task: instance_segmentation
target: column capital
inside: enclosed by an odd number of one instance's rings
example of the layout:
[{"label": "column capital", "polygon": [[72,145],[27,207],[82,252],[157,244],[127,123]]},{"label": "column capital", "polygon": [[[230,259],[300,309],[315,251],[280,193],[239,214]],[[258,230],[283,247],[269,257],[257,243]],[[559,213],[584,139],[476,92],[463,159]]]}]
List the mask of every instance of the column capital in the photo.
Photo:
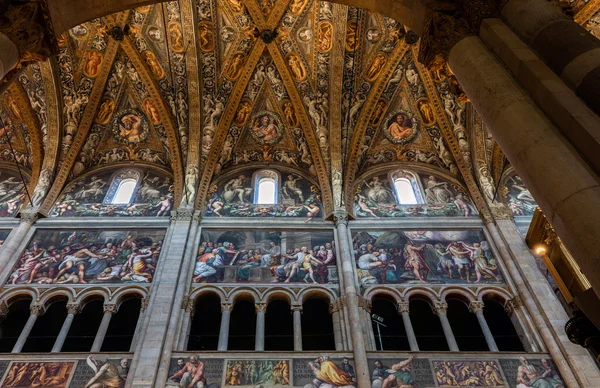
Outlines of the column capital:
[{"label": "column capital", "polygon": [[469,310],[473,313],[475,313],[482,312],[484,307],[484,303],[481,301],[471,301],[469,305]]},{"label": "column capital", "polygon": [[409,305],[410,307],[409,302],[402,302],[398,303],[398,312],[401,314],[410,312]]},{"label": "column capital", "polygon": [[263,303],[259,303],[255,305],[256,314],[257,313],[266,313],[267,308],[267,304]]},{"label": "column capital", "polygon": [[189,221],[193,220],[195,216],[195,212],[192,206],[183,206],[172,212],[171,213],[171,221]]},{"label": "column capital", "polygon": [[141,303],[140,312],[144,312],[147,308],[149,303],[149,296],[146,297],[141,299]]},{"label": "column capital", "polygon": [[347,227],[349,219],[347,211],[344,209],[339,209],[333,212],[333,219],[335,226],[343,225]]},{"label": "column capital", "polygon": [[447,312],[448,306],[448,304],[444,302],[436,302],[434,305],[434,309],[437,314],[444,314],[444,316]]},{"label": "column capital", "polygon": [[44,306],[40,305],[32,305],[34,304],[30,305],[30,314],[33,315],[38,316],[38,317],[44,314],[45,310]]},{"label": "column capital", "polygon": [[221,303],[221,311],[222,313],[226,311],[227,311],[231,312],[233,308],[233,305],[230,303]]},{"label": "column capital", "polygon": [[15,45],[19,53],[19,62],[15,68],[20,68],[25,64],[31,62],[43,61],[58,52],[58,42],[48,8],[47,0],[36,0],[38,1],[18,2],[8,2],[7,8],[3,10],[2,19],[0,22],[0,32],[8,37]]},{"label": "column capital", "polygon": [[81,305],[79,304],[67,304],[67,310],[68,314],[78,315],[81,311]]},{"label": "column capital", "polygon": [[31,209],[25,209],[19,212],[20,222],[20,223],[24,223],[30,225],[30,226],[36,223],[37,221],[40,217],[41,216],[39,212],[30,210]]},{"label": "column capital", "polygon": [[193,299],[188,297],[188,298],[189,299],[185,300],[185,304],[182,306],[185,311],[186,312],[191,313],[194,311],[195,307],[195,302]]},{"label": "column capital", "polygon": [[8,314],[9,313],[9,309],[6,303],[7,302],[3,302],[1,303],[0,304],[0,320],[4,319]]},{"label": "column capital", "polygon": [[115,314],[117,311],[117,306],[114,304],[105,304],[104,303],[103,308],[104,313],[108,313]]},{"label": "column capital", "polygon": [[510,221],[514,221],[514,217],[512,212],[507,205],[502,203],[495,202],[490,204],[489,205],[490,211],[495,221],[501,220]]},{"label": "column capital", "polygon": [[[292,305],[290,309],[291,309],[292,312],[294,312],[298,311],[302,313],[303,309],[302,305]],[[331,303],[330,305],[330,311],[331,309]]]},{"label": "column capital", "polygon": [[507,315],[511,316],[514,312],[514,311],[522,306],[522,302],[519,296],[517,296],[510,300],[507,300],[504,305],[504,310]]}]

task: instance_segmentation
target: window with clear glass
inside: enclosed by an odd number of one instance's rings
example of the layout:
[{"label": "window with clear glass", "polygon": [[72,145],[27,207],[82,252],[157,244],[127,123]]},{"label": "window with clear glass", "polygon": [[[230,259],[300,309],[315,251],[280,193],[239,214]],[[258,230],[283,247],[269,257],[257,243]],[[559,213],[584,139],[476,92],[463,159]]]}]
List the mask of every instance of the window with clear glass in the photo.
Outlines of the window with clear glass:
[{"label": "window with clear glass", "polygon": [[257,204],[274,204],[275,200],[276,188],[274,179],[268,178],[262,178],[259,182],[258,187]]},{"label": "window with clear glass", "polygon": [[136,187],[136,183],[137,183],[135,179],[125,179],[120,182],[116,192],[111,203],[116,205],[123,204],[129,204],[131,200],[133,194]]},{"label": "window with clear glass", "polygon": [[399,178],[394,181],[394,185],[399,202],[403,205],[412,204],[416,204],[418,203],[413,186],[409,180],[405,178]]}]

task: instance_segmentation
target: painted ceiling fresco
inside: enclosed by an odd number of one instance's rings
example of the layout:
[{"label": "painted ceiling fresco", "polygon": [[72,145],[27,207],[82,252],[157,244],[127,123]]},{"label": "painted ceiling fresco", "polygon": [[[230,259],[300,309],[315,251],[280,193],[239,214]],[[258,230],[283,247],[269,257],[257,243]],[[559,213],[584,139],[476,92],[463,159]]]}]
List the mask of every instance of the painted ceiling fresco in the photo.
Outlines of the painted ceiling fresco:
[{"label": "painted ceiling fresco", "polygon": [[[128,162],[153,165],[173,175],[173,208],[180,204],[202,208],[214,198],[214,186],[222,176],[238,169],[274,165],[304,173],[320,192],[320,215],[330,215],[335,205],[353,209],[358,181],[374,167],[411,164],[439,170],[460,183],[468,207],[483,208],[496,197],[489,188],[502,175],[493,161],[501,152],[482,126],[469,101],[446,63],[440,59],[427,69],[417,59],[418,41],[411,40],[404,26],[388,18],[367,11],[316,0],[267,1],[261,0],[197,0],[144,6],[83,23],[59,38],[59,54],[49,61],[30,65],[0,98],[0,161],[20,165],[31,175],[32,192],[44,170],[48,178],[40,190],[42,212],[48,214],[68,185],[94,168]],[[576,20],[594,33],[597,29],[598,11],[592,2],[572,1]],[[124,36],[112,35],[115,27],[121,27]]]}]

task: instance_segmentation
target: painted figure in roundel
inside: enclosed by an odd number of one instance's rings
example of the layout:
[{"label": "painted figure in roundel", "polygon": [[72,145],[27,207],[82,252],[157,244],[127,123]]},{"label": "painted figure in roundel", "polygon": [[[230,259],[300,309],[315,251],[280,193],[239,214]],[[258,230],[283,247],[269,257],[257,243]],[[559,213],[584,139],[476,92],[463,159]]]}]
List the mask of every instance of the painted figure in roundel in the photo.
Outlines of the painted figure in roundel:
[{"label": "painted figure in roundel", "polygon": [[148,136],[149,132],[148,127],[148,120],[138,109],[129,109],[119,113],[113,121],[113,134],[118,141],[130,145],[134,145],[144,141]]},{"label": "painted figure in roundel", "polygon": [[234,119],[234,124],[238,125],[236,126],[241,126],[245,125],[252,111],[252,104],[248,101],[242,101],[239,106]]},{"label": "painted figure in roundel", "polygon": [[161,122],[161,118],[157,108],[156,107],[153,102],[150,98],[149,98],[144,101],[144,108],[146,112],[148,117],[153,124],[158,124]]},{"label": "painted figure in roundel", "polygon": [[161,79],[165,76],[165,72],[154,53],[148,50],[144,52],[144,56],[147,63],[152,73],[156,79]]},{"label": "painted figure in roundel", "polygon": [[99,124],[104,125],[109,122],[115,108],[115,100],[108,98],[102,102],[96,117],[96,122]]},{"label": "painted figure in roundel", "polygon": [[102,58],[103,58],[101,53],[97,51],[88,52],[86,61],[84,67],[84,74],[89,77],[93,78],[97,76],[102,62]]},{"label": "painted figure in roundel", "polygon": [[278,142],[282,135],[281,118],[275,112],[260,112],[253,117],[250,126],[250,132],[253,138],[260,144],[274,144]]},{"label": "painted figure in roundel", "polygon": [[388,116],[387,120],[383,123],[385,135],[389,141],[395,144],[405,144],[413,140],[417,133],[418,127],[418,123],[412,114],[406,111],[400,111]]},{"label": "painted figure in roundel", "polygon": [[174,52],[179,53],[183,53],[185,50],[183,40],[183,36],[181,24],[177,22],[170,22],[168,25],[168,31],[169,41],[171,46],[170,47]]},{"label": "painted figure in roundel", "polygon": [[230,79],[233,80],[237,79],[240,75],[244,67],[245,62],[246,58],[243,53],[236,53],[232,58],[230,62],[225,71],[225,76]]},{"label": "painted figure in roundel", "polygon": [[215,46],[215,40],[211,22],[201,22],[198,27],[198,34],[199,46],[202,52],[209,52],[213,50]]},{"label": "painted figure in roundel", "polygon": [[426,125],[431,125],[436,122],[436,120],[435,115],[433,109],[427,100],[423,99],[418,102],[418,108],[422,118],[423,118],[423,123]]},{"label": "painted figure in roundel", "polygon": [[326,21],[319,24],[318,28],[318,32],[317,49],[321,52],[328,52],[332,48],[333,34],[333,26],[330,22]]},{"label": "painted figure in roundel", "polygon": [[300,82],[306,79],[308,74],[303,62],[301,58],[298,54],[293,53],[288,56],[288,62],[292,75],[296,81]]},{"label": "painted figure in roundel", "polygon": [[382,72],[387,62],[387,56],[382,53],[378,53],[374,58],[372,63],[365,76],[366,80],[372,82],[376,80]]}]

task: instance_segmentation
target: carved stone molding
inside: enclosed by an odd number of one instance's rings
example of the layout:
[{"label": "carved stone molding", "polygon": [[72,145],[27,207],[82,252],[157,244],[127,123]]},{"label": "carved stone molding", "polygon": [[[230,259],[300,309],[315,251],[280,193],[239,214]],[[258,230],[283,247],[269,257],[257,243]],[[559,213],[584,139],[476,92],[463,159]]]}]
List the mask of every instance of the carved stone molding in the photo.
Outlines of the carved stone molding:
[{"label": "carved stone molding", "polygon": [[473,313],[482,312],[484,307],[484,303],[481,301],[472,301],[469,305],[469,311],[471,311]]},{"label": "carved stone molding", "polygon": [[447,313],[448,305],[447,303],[443,302],[436,302],[434,306],[434,309],[437,314],[445,314]]},{"label": "carved stone molding", "polygon": [[103,307],[104,314],[105,313],[109,312],[107,313],[115,314],[117,311],[117,306],[114,304],[105,304]]}]

